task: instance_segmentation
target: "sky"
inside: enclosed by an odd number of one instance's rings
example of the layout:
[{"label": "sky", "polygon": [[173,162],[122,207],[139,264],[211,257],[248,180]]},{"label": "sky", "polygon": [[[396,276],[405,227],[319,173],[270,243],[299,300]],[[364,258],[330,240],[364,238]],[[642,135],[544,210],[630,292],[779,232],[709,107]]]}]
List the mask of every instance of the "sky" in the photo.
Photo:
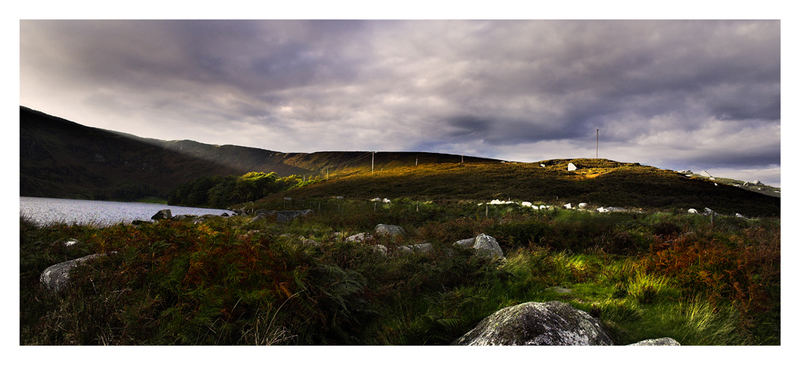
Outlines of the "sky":
[{"label": "sky", "polygon": [[20,104],[86,125],[161,139],[190,139],[213,144],[233,144],[286,152],[354,150],[445,152],[528,162],[554,158],[595,157],[595,131],[600,129],[599,157],[672,169],[706,170],[715,175],[780,185],[780,21],[261,21],[20,21]]}]

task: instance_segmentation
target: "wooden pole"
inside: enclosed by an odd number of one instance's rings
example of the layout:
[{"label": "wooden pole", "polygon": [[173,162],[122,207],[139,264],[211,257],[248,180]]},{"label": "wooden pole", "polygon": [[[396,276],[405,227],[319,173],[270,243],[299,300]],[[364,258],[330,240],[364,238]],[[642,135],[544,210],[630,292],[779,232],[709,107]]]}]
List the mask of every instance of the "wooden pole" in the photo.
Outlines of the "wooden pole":
[{"label": "wooden pole", "polygon": [[596,159],[599,158],[599,129],[596,129]]}]

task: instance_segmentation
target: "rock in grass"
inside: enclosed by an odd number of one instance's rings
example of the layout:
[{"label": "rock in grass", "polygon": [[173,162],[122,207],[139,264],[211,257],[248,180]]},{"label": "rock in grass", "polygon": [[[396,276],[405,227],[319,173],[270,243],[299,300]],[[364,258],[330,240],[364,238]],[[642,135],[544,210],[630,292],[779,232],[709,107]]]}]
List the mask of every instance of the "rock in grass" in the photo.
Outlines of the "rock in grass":
[{"label": "rock in grass", "polygon": [[573,171],[577,170],[577,166],[572,163],[569,163],[567,169],[569,171]]},{"label": "rock in grass", "polygon": [[464,248],[471,248],[473,247],[475,242],[475,238],[473,237],[474,238],[463,239],[455,242],[453,246],[458,246]]},{"label": "rock in grass", "polygon": [[539,302],[529,302],[501,309],[485,318],[474,328],[457,340],[454,344],[463,345],[613,345],[612,340],[597,320],[584,311],[578,310],[563,302],[552,301],[543,303]]},{"label": "rock in grass", "polygon": [[653,339],[648,339],[640,341],[636,343],[631,344],[628,346],[680,346],[679,342],[669,337],[665,337],[661,338]]},{"label": "rock in grass", "polygon": [[364,242],[372,239],[371,235],[367,233],[361,232],[362,233],[355,234],[345,238],[345,242]]},{"label": "rock in grass", "polygon": [[154,215],[150,218],[153,220],[157,220],[155,221],[166,219],[171,219],[172,217],[171,210],[169,209],[165,209],[159,211]]},{"label": "rock in grass", "polygon": [[491,236],[482,233],[475,237],[475,242],[473,246],[477,254],[500,258],[504,257],[503,252],[496,239]]},{"label": "rock in grass", "polygon": [[504,257],[503,252],[496,239],[491,236],[482,233],[475,237],[467,239],[460,240],[454,243],[454,246],[465,248],[471,248],[475,250],[476,254],[502,258]]},{"label": "rock in grass", "polygon": [[398,238],[405,236],[406,232],[402,227],[395,225],[381,224],[375,225],[375,235],[380,236],[389,237],[393,239]]},{"label": "rock in grass", "polygon": [[51,290],[58,291],[65,287],[69,280],[69,274],[72,269],[84,262],[98,258],[106,254],[93,254],[87,256],[56,264],[46,268],[40,276],[40,282],[46,287]]},{"label": "rock in grass", "polygon": [[71,238],[63,242],[63,246],[68,247],[78,244],[79,242],[78,240],[74,238]]},{"label": "rock in grass", "polygon": [[420,243],[422,244],[406,245],[398,247],[398,251],[401,253],[429,253],[432,249],[432,243]]},{"label": "rock in grass", "polygon": [[372,246],[372,250],[377,253],[383,255],[381,256],[386,256],[388,252],[388,248],[386,246],[379,244]]},{"label": "rock in grass", "polygon": [[589,205],[586,203],[582,202],[578,204],[578,208],[583,209],[584,209]]},{"label": "rock in grass", "polygon": [[696,209],[692,208],[691,208],[687,210],[688,214],[698,214],[698,211]]}]

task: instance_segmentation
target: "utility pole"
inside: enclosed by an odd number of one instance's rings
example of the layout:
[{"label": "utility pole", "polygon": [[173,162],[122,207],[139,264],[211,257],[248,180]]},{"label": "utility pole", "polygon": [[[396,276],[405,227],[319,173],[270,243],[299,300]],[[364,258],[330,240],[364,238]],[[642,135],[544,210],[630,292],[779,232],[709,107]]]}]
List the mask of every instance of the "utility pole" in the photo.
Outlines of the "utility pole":
[{"label": "utility pole", "polygon": [[374,174],[374,161],[375,151],[373,151],[372,154],[372,162],[371,173]]},{"label": "utility pole", "polygon": [[599,129],[596,129],[596,159],[599,158]]},{"label": "utility pole", "polygon": [[464,157],[465,156],[461,155],[461,163],[463,166],[464,162]]}]

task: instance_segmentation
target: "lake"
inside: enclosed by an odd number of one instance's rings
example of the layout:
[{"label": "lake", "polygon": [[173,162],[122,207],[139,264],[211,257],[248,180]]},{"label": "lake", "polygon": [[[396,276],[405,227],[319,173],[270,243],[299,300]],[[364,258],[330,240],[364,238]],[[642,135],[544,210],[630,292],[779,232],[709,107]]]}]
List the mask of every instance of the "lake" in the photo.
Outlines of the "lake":
[{"label": "lake", "polygon": [[233,214],[228,210],[188,207],[149,203],[83,200],[29,197],[20,197],[20,215],[28,218],[40,225],[59,222],[85,224],[110,225],[122,222],[129,223],[134,220],[143,220],[148,221],[158,211],[164,209],[170,209],[173,215],[189,214],[194,215],[212,214],[217,215],[224,213]]}]

